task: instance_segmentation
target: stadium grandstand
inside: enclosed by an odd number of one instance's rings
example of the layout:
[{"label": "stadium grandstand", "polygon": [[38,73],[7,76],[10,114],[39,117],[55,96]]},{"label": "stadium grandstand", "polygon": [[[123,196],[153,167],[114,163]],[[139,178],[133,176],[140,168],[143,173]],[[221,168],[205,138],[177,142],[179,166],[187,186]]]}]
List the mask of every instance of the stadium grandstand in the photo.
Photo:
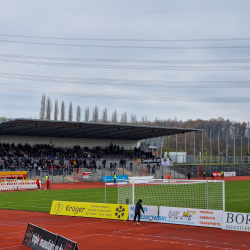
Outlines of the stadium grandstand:
[{"label": "stadium grandstand", "polygon": [[137,167],[137,158],[155,162],[155,166],[152,166],[151,172],[155,174],[159,166],[160,159],[157,159],[157,156],[146,150],[136,147],[139,140],[151,138],[157,138],[170,135],[181,134],[196,131],[196,129],[158,127],[123,124],[92,123],[45,120],[24,119],[14,119],[0,123],[0,155],[1,159],[0,166],[0,171],[5,170],[11,171],[24,170],[28,171],[31,178],[39,176],[42,179],[47,174],[52,176],[54,182],[57,176],[63,178],[63,181],[71,181],[70,177],[75,168],[86,168],[86,171],[94,172],[97,176],[99,171],[99,176],[106,175],[105,171],[116,171],[125,173],[127,168],[131,175],[139,173]]}]

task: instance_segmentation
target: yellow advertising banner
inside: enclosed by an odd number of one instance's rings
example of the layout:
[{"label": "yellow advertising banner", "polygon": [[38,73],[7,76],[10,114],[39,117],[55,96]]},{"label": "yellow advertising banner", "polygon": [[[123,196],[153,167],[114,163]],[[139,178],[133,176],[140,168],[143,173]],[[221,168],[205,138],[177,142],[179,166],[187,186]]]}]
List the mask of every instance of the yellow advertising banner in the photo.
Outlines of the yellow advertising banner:
[{"label": "yellow advertising banner", "polygon": [[6,172],[0,172],[0,178],[20,178],[27,177],[27,171],[10,171]]},{"label": "yellow advertising banner", "polygon": [[73,216],[80,217],[105,218],[103,219],[107,219],[126,220],[128,219],[129,207],[128,205],[115,204],[95,203],[76,202],[58,201],[53,201],[51,208],[50,214],[55,215]]}]

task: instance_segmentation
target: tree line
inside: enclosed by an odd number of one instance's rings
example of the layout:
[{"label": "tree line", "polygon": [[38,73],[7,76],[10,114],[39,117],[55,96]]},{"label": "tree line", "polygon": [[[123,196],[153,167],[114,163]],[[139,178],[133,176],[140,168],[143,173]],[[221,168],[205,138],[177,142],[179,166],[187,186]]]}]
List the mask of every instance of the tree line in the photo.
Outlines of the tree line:
[{"label": "tree line", "polygon": [[[164,151],[175,151],[177,146],[177,151],[187,151],[188,154],[198,154],[206,149],[207,154],[215,156],[219,153],[226,155],[226,149],[228,149],[228,155],[234,155],[234,142],[235,140],[236,155],[247,155],[249,152],[250,124],[245,122],[240,122],[234,121],[220,117],[216,119],[212,118],[208,120],[198,119],[194,120],[190,119],[186,121],[168,118],[169,119],[159,119],[157,118],[153,121],[148,120],[146,115],[142,116],[139,121],[134,113],[130,115],[130,120],[126,111],[122,113],[120,119],[118,117],[116,108],[111,115],[111,119],[108,118],[108,113],[107,108],[104,108],[100,116],[98,106],[95,106],[92,111],[92,117],[90,117],[90,108],[86,107],[84,111],[84,116],[82,119],[80,105],[77,105],[75,121],[111,123],[130,124],[166,127],[173,128],[173,127],[180,128],[192,128],[199,129],[199,131],[194,133],[186,133],[186,144],[185,141],[185,135],[183,134],[178,135],[176,140],[176,136],[168,136],[164,138]],[[66,118],[66,110],[64,100],[61,104],[61,109],[59,113],[58,100],[55,100],[54,109],[54,120],[73,121],[73,111],[72,102],[69,103],[68,116]],[[41,100],[40,119],[52,120],[52,102],[50,98],[43,95]],[[202,135],[203,137],[203,149],[202,146]]]}]

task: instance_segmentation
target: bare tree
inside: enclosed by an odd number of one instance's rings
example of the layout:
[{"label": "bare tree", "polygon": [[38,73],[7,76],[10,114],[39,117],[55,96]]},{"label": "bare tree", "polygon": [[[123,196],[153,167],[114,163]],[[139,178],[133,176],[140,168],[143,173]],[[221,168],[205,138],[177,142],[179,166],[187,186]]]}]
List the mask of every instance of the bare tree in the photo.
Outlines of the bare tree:
[{"label": "bare tree", "polygon": [[85,110],[85,122],[89,122],[89,108],[88,106]]},{"label": "bare tree", "polygon": [[46,118],[47,120],[51,120],[51,116],[52,102],[48,96],[47,100],[46,111]]},{"label": "bare tree", "polygon": [[79,122],[80,122],[81,118],[81,109],[79,105],[78,104],[77,108],[76,121]]},{"label": "bare tree", "polygon": [[55,102],[55,106],[54,115],[54,120],[58,120],[58,115],[59,111],[58,106],[58,101],[56,98]]},{"label": "bare tree", "polygon": [[134,116],[132,112],[131,117],[131,123],[133,124],[137,124],[137,119],[135,114]]},{"label": "bare tree", "polygon": [[103,111],[102,118],[102,122],[107,123],[108,122],[107,109],[106,107]]},{"label": "bare tree", "polygon": [[93,109],[93,119],[92,117],[93,122],[97,122],[99,118],[99,115],[98,106],[94,106],[96,107]]},{"label": "bare tree", "polygon": [[64,121],[65,119],[65,106],[64,101],[62,101],[61,108],[61,116],[60,120]]},{"label": "bare tree", "polygon": [[68,120],[68,121],[72,121],[73,119],[73,113],[72,102],[70,101],[69,107]]},{"label": "bare tree", "polygon": [[46,97],[44,93],[42,96],[41,102],[40,115],[40,119],[44,119],[45,117],[45,111],[46,101]]},{"label": "bare tree", "polygon": [[117,116],[117,111],[115,110],[112,114],[112,123],[118,123]]},{"label": "bare tree", "polygon": [[121,117],[120,123],[122,123],[123,125],[124,121],[124,114],[122,114]]},{"label": "bare tree", "polygon": [[144,116],[142,116],[141,123],[144,124],[145,124],[145,120]]},{"label": "bare tree", "polygon": [[125,111],[123,115],[124,123],[128,123],[127,120],[127,112]]}]

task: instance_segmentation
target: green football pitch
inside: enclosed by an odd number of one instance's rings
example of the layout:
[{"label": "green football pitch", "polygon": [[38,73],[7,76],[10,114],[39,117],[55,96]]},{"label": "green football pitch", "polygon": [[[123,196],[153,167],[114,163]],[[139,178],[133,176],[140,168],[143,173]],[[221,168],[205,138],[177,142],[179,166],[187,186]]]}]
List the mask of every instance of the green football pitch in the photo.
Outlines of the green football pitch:
[{"label": "green football pitch", "polygon": [[[50,212],[50,208],[53,200],[70,201],[85,202],[89,202],[104,203],[105,198],[104,188],[95,188],[93,189],[83,189],[61,190],[34,191],[2,192],[0,194],[0,209],[24,210],[29,211],[33,211]],[[241,212],[250,213],[250,181],[237,181],[235,182],[226,182],[225,185],[226,207],[226,211],[235,212]],[[116,188],[107,188],[107,203],[117,203],[118,192]],[[189,193],[189,196],[192,197],[192,193]]]}]

